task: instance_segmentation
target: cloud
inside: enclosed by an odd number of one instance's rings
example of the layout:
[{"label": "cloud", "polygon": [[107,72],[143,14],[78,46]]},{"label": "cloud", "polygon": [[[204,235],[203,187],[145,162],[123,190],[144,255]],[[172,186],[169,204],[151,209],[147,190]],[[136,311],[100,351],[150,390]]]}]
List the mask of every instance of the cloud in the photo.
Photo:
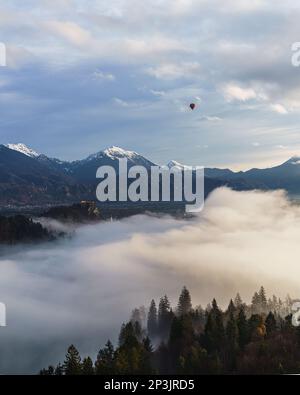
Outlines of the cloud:
[{"label": "cloud", "polygon": [[151,93],[155,96],[161,96],[159,97],[165,96],[165,92],[163,91],[150,90],[150,94]]},{"label": "cloud", "polygon": [[126,101],[119,98],[114,98],[114,102],[118,105],[122,107],[129,107],[130,104]]},{"label": "cloud", "polygon": [[288,114],[288,111],[283,105],[279,104],[274,104],[270,105],[270,107],[272,110],[273,111],[283,115]]},{"label": "cloud", "polygon": [[[94,145],[122,144],[157,156],[156,160],[163,161],[163,156],[158,157],[162,145],[170,148],[170,157],[181,155],[183,146],[203,143],[215,148],[202,159],[214,164],[249,163],[256,165],[257,158],[252,158],[245,141],[256,141],[256,128],[267,128],[268,141],[264,141],[265,155],[275,157],[276,127],[285,130],[283,144],[290,146],[298,145],[297,136],[293,130],[298,128],[297,114],[300,110],[300,69],[291,66],[291,44],[297,40],[300,11],[296,0],[285,2],[264,0],[248,1],[227,0],[226,6],[221,0],[154,0],[150,5],[137,0],[86,1],[80,0],[51,0],[20,2],[13,0],[0,3],[0,27],[1,39],[8,48],[8,67],[1,69],[2,76],[13,80],[12,87],[5,87],[1,93],[8,94],[10,89],[19,94],[15,96],[32,98],[25,111],[19,100],[0,109],[1,141],[16,140],[38,145],[42,152],[75,160],[88,154]],[[111,104],[114,96],[131,103],[146,103],[138,114],[135,105],[117,113]],[[207,121],[199,134],[199,118],[206,114],[220,114],[222,122]],[[177,110],[186,108],[198,95],[203,99],[196,113]],[[95,70],[101,70],[97,81],[112,81],[115,75],[115,84],[102,83],[100,89],[91,76]],[[198,161],[197,150],[190,149],[181,160]],[[149,90],[167,93],[160,98]],[[282,115],[287,110],[286,116],[274,117],[274,111]],[[149,143],[149,137],[152,132],[157,134]],[[70,147],[66,154],[63,149],[65,145]],[[217,151],[218,158],[211,156]],[[148,88],[140,91],[141,85]]]},{"label": "cloud", "polygon": [[216,122],[218,122],[222,121],[222,118],[221,118],[217,116],[210,116],[206,115],[202,117],[201,116],[200,121]]},{"label": "cloud", "polygon": [[93,40],[90,32],[77,24],[71,21],[67,21],[63,22],[59,21],[49,21],[45,23],[46,28],[53,34],[61,36],[63,38],[73,45],[82,47],[83,46],[92,44]]},{"label": "cloud", "polygon": [[[167,293],[175,305],[182,286],[186,285],[191,291],[194,305],[205,305],[214,297],[225,307],[238,290],[248,303],[255,290],[264,284],[270,296],[273,292],[282,298],[289,292],[293,298],[299,297],[299,281],[300,269],[296,257],[300,255],[300,207],[289,203],[283,191],[267,192],[237,192],[221,187],[211,194],[202,213],[194,219],[186,221],[163,217],[136,216],[122,221],[78,227],[73,238],[54,243],[10,250],[7,255],[2,251],[0,270],[0,301],[7,304],[8,327],[0,331],[2,340],[0,366],[2,373],[28,372],[34,373],[40,368],[63,359],[66,347],[71,343],[75,343],[83,355],[91,354],[94,359],[98,350],[109,337],[115,342],[121,323],[129,317],[131,309],[140,304],[148,305],[152,298],[157,299]],[[18,353],[17,360],[11,356]],[[52,227],[58,224],[51,222]]]},{"label": "cloud", "polygon": [[103,72],[100,70],[96,70],[92,75],[93,79],[99,81],[107,80],[108,81],[114,81],[116,79],[114,75],[111,73],[107,73]]},{"label": "cloud", "polygon": [[230,102],[235,100],[244,102],[252,99],[256,99],[257,98],[257,94],[254,89],[250,88],[244,88],[234,84],[228,84],[223,87],[223,93],[226,100]]},{"label": "cloud", "polygon": [[172,63],[168,63],[146,69],[146,73],[158,79],[169,80],[173,80],[181,78],[190,78],[196,75],[200,72],[201,68],[199,62],[185,62],[177,64]]}]

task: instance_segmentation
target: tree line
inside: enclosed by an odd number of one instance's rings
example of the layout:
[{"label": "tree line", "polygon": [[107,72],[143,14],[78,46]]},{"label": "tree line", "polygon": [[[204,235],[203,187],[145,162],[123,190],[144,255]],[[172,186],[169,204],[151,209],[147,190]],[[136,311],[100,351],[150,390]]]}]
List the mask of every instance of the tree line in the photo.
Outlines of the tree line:
[{"label": "tree line", "polygon": [[116,347],[109,341],[99,351],[95,362],[89,357],[82,358],[74,345],[69,346],[64,363],[41,370],[40,375],[88,375],[195,374],[279,374],[300,372],[300,328],[292,325],[292,309],[293,301],[289,296],[283,301],[275,296],[268,299],[263,287],[255,293],[249,306],[244,302],[238,293],[235,298],[230,300],[228,307],[223,312],[215,299],[204,309],[200,306],[193,307],[189,290],[183,286],[176,308],[172,308],[167,295],[161,298],[157,306],[153,299],[148,309],[141,307],[133,310],[130,320],[122,325]]}]

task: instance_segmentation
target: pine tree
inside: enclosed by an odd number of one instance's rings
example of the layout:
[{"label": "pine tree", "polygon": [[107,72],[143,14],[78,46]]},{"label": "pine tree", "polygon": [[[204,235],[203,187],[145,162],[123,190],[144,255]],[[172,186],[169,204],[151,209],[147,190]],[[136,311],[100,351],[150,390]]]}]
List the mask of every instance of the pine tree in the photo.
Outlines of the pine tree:
[{"label": "pine tree", "polygon": [[55,375],[55,370],[53,366],[51,365],[47,368],[49,369],[42,369],[39,373],[39,375],[46,376],[50,376]]},{"label": "pine tree", "polygon": [[226,326],[226,337],[227,361],[228,369],[231,370],[235,368],[236,362],[236,355],[238,348],[238,329],[237,324],[235,320],[233,312],[231,312],[230,315],[229,319]]},{"label": "pine tree", "polygon": [[82,363],[82,374],[85,375],[92,375],[94,374],[94,370],[93,363],[90,357],[87,357],[86,359],[85,357]]},{"label": "pine tree", "polygon": [[275,332],[277,329],[277,325],[275,317],[273,313],[271,311],[266,318],[265,322],[266,330],[268,336]]},{"label": "pine tree", "polygon": [[170,303],[167,296],[162,297],[160,300],[158,312],[158,328],[160,336],[164,339],[168,337],[172,320],[173,318],[173,314],[171,310]]},{"label": "pine tree", "polygon": [[122,326],[119,337],[119,344],[121,348],[121,346],[130,347],[135,347],[138,345],[140,337],[141,337],[141,329],[139,324],[137,321],[133,326],[132,322],[130,322]]},{"label": "pine tree", "polygon": [[232,349],[236,349],[238,341],[238,329],[233,313],[231,313],[228,321],[226,327],[226,337],[227,341],[230,345]]},{"label": "pine tree", "polygon": [[252,297],[251,308],[253,314],[259,313],[260,309],[260,300],[261,300],[259,295],[256,291]]},{"label": "pine tree", "polygon": [[212,303],[212,308],[207,314],[207,321],[205,327],[205,331],[204,335],[205,341],[208,351],[213,351],[215,350],[220,351],[224,344],[225,338],[225,334],[223,322],[223,317],[222,313],[218,307],[216,300],[214,299]]},{"label": "pine tree", "polygon": [[239,346],[242,350],[248,342],[249,335],[249,331],[248,326],[247,319],[243,308],[241,308],[239,312],[237,321],[238,335],[238,340]]},{"label": "pine tree", "polygon": [[241,297],[239,293],[237,293],[236,298],[235,296],[234,303],[235,307],[239,309],[242,306],[243,302]]},{"label": "pine tree", "polygon": [[72,345],[68,348],[64,364],[64,371],[65,375],[80,375],[82,371],[81,368],[81,359],[80,355],[78,351],[74,345]]},{"label": "pine tree", "polygon": [[182,291],[179,298],[177,310],[178,311],[178,315],[180,316],[188,314],[192,309],[191,297],[189,292],[187,288],[185,287],[183,287]]},{"label": "pine tree", "polygon": [[259,302],[261,311],[259,312],[266,312],[267,306],[267,299],[264,287],[262,285],[261,287],[258,294],[259,296]]},{"label": "pine tree", "polygon": [[157,310],[156,305],[154,300],[152,300],[150,306],[148,314],[147,327],[150,338],[154,338],[157,336],[158,324]]},{"label": "pine tree", "polygon": [[110,341],[108,341],[103,349],[100,349],[97,358],[95,365],[95,370],[97,375],[110,375],[115,373],[114,370],[114,357],[115,353],[113,345]]},{"label": "pine tree", "polygon": [[153,374],[154,372],[152,368],[152,358],[153,348],[150,340],[148,336],[142,341],[143,348],[141,352],[141,362],[140,364],[141,374]]},{"label": "pine tree", "polygon": [[64,374],[64,370],[62,365],[59,363],[56,368],[55,371],[55,375],[58,376],[62,376]]},{"label": "pine tree", "polygon": [[230,316],[232,314],[234,315],[236,311],[236,307],[235,306],[232,299],[231,299],[227,309],[227,314]]}]

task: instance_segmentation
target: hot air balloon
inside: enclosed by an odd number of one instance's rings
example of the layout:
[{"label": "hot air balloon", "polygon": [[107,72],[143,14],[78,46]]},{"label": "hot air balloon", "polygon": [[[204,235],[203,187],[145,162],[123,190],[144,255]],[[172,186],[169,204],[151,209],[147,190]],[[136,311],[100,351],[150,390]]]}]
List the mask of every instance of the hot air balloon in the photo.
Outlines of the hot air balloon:
[{"label": "hot air balloon", "polygon": [[191,103],[189,107],[192,109],[190,110],[194,110],[196,106],[196,104],[195,103]]}]

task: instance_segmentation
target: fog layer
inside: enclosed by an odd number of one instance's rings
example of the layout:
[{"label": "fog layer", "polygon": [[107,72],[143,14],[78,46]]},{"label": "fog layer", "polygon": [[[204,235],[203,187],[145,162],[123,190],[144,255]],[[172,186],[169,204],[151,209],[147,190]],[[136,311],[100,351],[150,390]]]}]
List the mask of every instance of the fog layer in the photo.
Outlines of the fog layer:
[{"label": "fog layer", "polygon": [[183,285],[190,289],[194,305],[205,305],[215,296],[222,307],[239,291],[246,302],[260,285],[264,285],[269,294],[300,296],[300,265],[298,261],[300,254],[300,207],[290,204],[283,191],[269,192],[235,192],[225,188],[220,188],[211,194],[202,213],[194,219],[181,221],[168,217],[158,218],[147,216],[135,216],[123,221],[78,227],[72,238],[51,243],[12,250],[0,259],[0,301],[7,305],[7,328],[0,328],[0,373],[34,373],[43,367],[63,359],[65,350],[69,344],[75,343],[83,355],[89,354],[94,358],[98,349],[109,338],[115,342],[121,323],[128,318],[132,309],[141,305],[148,305],[152,298],[157,299],[167,293],[174,304]]}]

